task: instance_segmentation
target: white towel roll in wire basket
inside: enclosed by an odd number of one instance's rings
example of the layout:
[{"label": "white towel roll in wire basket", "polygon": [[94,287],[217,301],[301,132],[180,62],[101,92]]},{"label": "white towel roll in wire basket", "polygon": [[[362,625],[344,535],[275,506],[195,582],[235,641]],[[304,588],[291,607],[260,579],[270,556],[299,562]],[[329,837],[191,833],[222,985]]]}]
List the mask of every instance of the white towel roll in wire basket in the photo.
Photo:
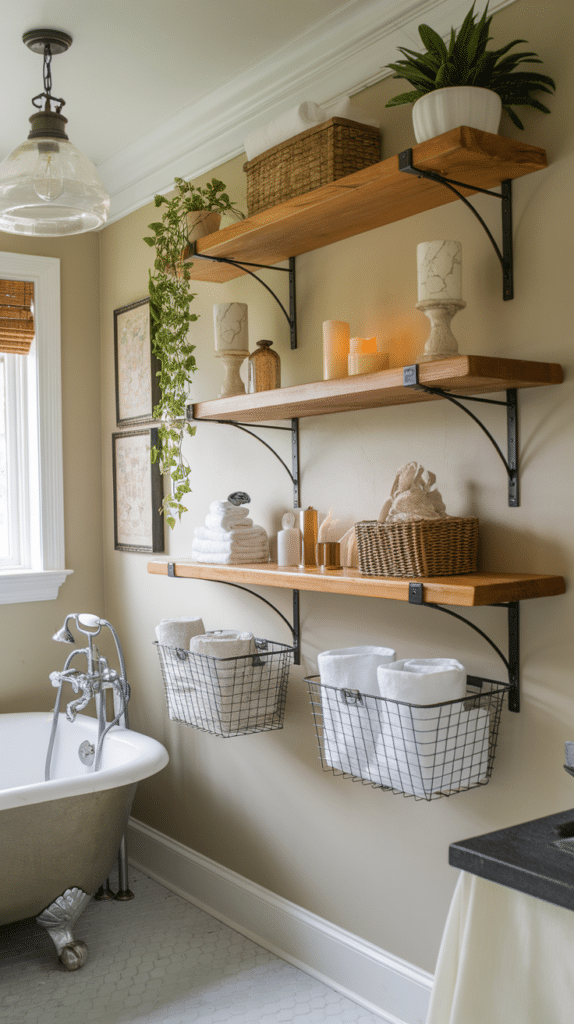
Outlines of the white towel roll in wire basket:
[{"label": "white towel roll in wire basket", "polygon": [[506,684],[468,675],[464,697],[432,704],[414,704],[378,696],[355,689],[325,685],[319,676],[312,676],[305,679],[308,686],[321,763],[324,771],[400,795],[428,801],[466,791],[488,783],[492,773],[504,697],[510,687]]},{"label": "white towel roll in wire basket", "polygon": [[232,737],[283,728],[284,715],[289,668],[294,652],[293,647],[264,639],[254,638],[254,653],[233,657],[212,657],[205,654],[155,643],[159,657],[169,719],[221,737]]}]

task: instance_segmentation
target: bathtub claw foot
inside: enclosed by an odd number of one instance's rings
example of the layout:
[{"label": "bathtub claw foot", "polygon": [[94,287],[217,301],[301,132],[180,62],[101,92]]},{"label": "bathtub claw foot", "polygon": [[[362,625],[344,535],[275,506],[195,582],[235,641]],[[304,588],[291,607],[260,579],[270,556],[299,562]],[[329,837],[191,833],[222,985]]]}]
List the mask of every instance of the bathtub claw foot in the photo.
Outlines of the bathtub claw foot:
[{"label": "bathtub claw foot", "polygon": [[84,966],[88,958],[88,947],[82,940],[76,940],[65,945],[60,954],[60,960],[66,969],[72,971]]},{"label": "bathtub claw foot", "polygon": [[39,915],[36,918],[36,922],[46,929],[53,941],[61,961],[67,970],[74,970],[83,966],[87,959],[88,952],[85,943],[73,939],[72,930],[75,924],[91,897],[78,887],[67,890]]},{"label": "bathtub claw foot", "polygon": [[107,879],[103,885],[95,892],[94,899],[97,901],[107,901],[115,899],[115,895],[109,884],[109,879]]}]

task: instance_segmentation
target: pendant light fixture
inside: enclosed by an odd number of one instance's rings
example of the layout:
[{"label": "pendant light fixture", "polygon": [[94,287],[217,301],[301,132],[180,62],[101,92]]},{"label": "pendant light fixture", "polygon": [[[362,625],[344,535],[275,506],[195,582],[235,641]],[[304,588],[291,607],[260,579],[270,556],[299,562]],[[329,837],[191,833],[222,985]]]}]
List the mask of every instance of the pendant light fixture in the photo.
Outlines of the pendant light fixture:
[{"label": "pendant light fixture", "polygon": [[81,233],[99,228],[107,221],[110,200],[93,164],[69,141],[65,129],[68,120],[60,113],[66,101],[52,97],[51,61],[53,56],[65,52],[73,41],[67,33],[50,29],[38,29],[24,33],[23,42],[34,52],[43,54],[44,91],[31,101],[38,110],[30,116],[31,129],[27,140],[8,155],[0,165],[0,230],[16,234],[40,236],[57,236]]}]

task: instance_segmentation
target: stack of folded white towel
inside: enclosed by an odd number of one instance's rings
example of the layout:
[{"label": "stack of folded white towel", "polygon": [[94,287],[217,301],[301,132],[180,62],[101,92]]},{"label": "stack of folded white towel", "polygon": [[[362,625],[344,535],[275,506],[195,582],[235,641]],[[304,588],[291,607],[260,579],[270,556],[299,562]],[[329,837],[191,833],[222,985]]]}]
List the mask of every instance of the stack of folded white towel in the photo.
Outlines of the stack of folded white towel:
[{"label": "stack of folded white towel", "polygon": [[243,506],[237,506],[228,501],[216,501],[211,503],[209,512],[206,517],[204,526],[195,528],[192,546],[192,558],[198,562],[228,564],[269,562],[269,545],[267,533],[263,527],[254,525],[252,519],[248,517],[249,509]]},{"label": "stack of folded white towel", "polygon": [[169,719],[227,736],[273,725],[279,697],[278,689],[270,685],[271,661],[258,651],[254,635],[246,631],[222,630],[206,633],[201,618],[188,619],[163,620],[156,628],[164,679]]},{"label": "stack of folded white towel", "polygon": [[[413,659],[394,661],[394,651],[387,652],[391,657],[384,658],[385,648],[354,648],[328,652],[318,657],[321,684],[338,690],[322,688],[322,705],[325,761],[331,766],[372,782],[427,799],[434,793],[470,788],[486,778],[488,769],[490,715],[487,710],[478,708],[465,709],[466,669],[455,659]],[[378,662],[372,655],[380,651]],[[357,698],[350,691],[359,691]]]}]

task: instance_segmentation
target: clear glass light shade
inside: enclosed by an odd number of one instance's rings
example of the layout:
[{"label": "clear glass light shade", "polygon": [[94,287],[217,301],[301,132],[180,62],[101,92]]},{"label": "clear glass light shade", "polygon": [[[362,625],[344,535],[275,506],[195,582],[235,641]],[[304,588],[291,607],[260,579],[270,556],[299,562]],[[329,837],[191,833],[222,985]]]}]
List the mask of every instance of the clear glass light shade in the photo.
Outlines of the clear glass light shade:
[{"label": "clear glass light shade", "polygon": [[106,222],[111,201],[93,165],[69,140],[47,137],[29,139],[7,156],[0,165],[0,229],[10,233],[39,236],[56,236],[80,233],[97,229]]}]

